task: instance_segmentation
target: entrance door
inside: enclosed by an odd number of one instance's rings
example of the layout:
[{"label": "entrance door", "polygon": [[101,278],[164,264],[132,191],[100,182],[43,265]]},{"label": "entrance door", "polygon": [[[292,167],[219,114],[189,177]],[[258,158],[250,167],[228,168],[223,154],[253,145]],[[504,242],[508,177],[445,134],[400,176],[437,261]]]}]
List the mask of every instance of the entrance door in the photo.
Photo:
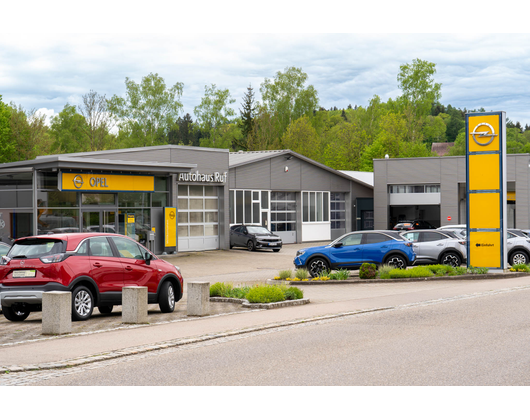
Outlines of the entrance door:
[{"label": "entrance door", "polygon": [[88,211],[82,211],[83,219],[83,225],[82,227],[83,231],[93,232],[97,232],[116,233],[116,219],[115,221],[116,213],[114,210],[92,210]]}]

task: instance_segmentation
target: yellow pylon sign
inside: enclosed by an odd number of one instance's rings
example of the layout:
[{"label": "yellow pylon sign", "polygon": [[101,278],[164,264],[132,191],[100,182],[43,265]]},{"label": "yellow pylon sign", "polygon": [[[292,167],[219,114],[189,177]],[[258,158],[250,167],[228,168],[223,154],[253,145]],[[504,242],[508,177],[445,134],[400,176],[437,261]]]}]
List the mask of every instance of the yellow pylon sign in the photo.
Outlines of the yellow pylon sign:
[{"label": "yellow pylon sign", "polygon": [[505,111],[486,113],[474,113],[466,114],[466,164],[467,196],[467,256],[468,266],[479,267],[486,267],[494,269],[505,269],[507,265],[506,250],[506,223],[507,217],[506,200],[506,120]]}]

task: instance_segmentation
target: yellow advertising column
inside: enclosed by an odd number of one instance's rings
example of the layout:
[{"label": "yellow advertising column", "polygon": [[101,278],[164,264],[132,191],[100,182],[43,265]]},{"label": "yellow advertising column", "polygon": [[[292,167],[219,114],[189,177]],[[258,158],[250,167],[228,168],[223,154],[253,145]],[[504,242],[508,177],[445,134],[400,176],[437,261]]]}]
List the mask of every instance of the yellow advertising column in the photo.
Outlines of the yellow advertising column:
[{"label": "yellow advertising column", "polygon": [[507,267],[506,237],[506,200],[506,121],[505,112],[492,112],[490,113],[474,113],[466,114],[466,160],[467,182],[467,242],[468,266],[503,270]]},{"label": "yellow advertising column", "polygon": [[167,253],[168,249],[166,248],[176,248],[177,244],[177,208],[173,207],[164,207],[164,244]]}]

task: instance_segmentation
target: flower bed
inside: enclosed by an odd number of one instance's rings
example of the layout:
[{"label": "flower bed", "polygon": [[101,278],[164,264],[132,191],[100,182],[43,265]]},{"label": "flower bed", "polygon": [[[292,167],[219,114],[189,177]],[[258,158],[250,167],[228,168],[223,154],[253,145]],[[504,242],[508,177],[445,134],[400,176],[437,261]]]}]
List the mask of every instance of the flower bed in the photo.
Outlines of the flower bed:
[{"label": "flower bed", "polygon": [[310,299],[303,299],[303,291],[295,287],[289,287],[285,284],[275,285],[264,284],[252,286],[233,287],[232,283],[215,283],[210,288],[210,300],[218,302],[241,303],[243,307],[253,309],[271,309],[289,306],[301,305],[310,303]]}]

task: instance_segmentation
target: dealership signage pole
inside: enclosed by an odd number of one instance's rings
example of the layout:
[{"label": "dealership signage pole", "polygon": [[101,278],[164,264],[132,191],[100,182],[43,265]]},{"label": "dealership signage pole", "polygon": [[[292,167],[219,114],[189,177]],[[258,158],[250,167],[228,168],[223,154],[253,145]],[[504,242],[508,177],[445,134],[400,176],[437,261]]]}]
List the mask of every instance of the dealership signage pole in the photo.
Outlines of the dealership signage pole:
[{"label": "dealership signage pole", "polygon": [[506,241],[507,237],[506,148],[506,113],[502,112],[478,113],[466,114],[466,165],[467,197],[467,258],[468,266],[479,267],[485,267],[495,270],[504,270],[507,265]]}]

